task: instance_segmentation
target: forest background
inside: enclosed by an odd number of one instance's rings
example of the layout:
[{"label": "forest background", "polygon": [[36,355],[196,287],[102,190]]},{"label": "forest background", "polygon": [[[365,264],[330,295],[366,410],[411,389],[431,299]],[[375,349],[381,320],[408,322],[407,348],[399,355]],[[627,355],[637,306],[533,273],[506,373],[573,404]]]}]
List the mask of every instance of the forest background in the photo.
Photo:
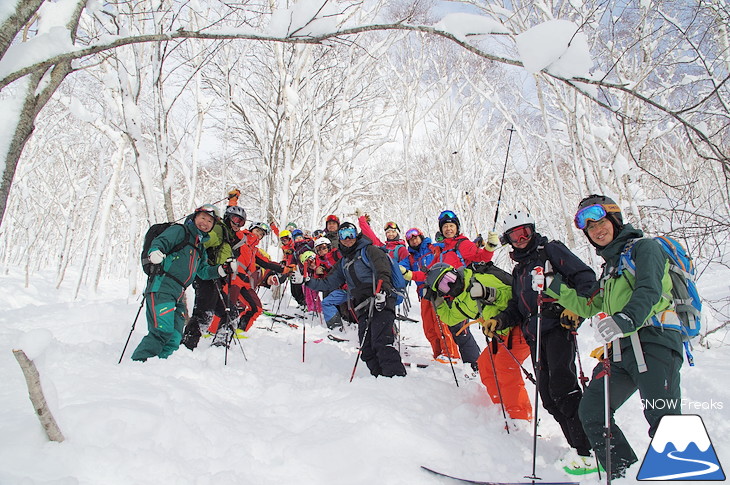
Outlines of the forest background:
[{"label": "forest background", "polygon": [[[495,227],[495,211],[526,210],[536,216],[539,232],[563,241],[596,267],[599,261],[571,220],[579,199],[590,193],[608,193],[622,205],[625,219],[652,234],[669,233],[688,247],[701,275],[713,267],[730,267],[729,135],[730,107],[730,8],[724,0],[666,1],[339,1],[307,0],[299,2],[204,0],[185,1],[11,0],[0,5],[0,156],[4,161],[0,191],[0,265],[6,275],[11,268],[23,268],[26,280],[53,278],[56,287],[97,288],[106,275],[126,278],[130,297],[138,296],[144,282],[138,260],[142,236],[151,223],[182,218],[198,205],[218,201],[234,186],[244,192],[239,202],[254,220],[298,223],[302,228],[319,229],[328,213],[353,221],[356,209],[371,213],[375,229],[394,219],[404,230],[415,225],[433,236],[439,211],[456,210],[468,237]],[[730,291],[705,303],[719,328],[730,320]],[[509,268],[505,250],[497,262]]]}]

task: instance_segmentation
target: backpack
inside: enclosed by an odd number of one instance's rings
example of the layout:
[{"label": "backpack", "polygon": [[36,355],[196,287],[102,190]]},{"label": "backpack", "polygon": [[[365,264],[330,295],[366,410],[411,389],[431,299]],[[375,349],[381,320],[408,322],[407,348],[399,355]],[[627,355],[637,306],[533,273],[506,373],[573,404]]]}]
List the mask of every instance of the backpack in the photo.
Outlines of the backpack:
[{"label": "backpack", "polygon": [[[696,270],[693,261],[682,244],[667,236],[659,236],[652,238],[659,243],[669,260],[669,272],[672,283],[671,300],[680,321],[680,325],[663,324],[653,315],[651,325],[674,329],[681,333],[690,367],[694,365],[688,342],[699,334],[701,327],[701,317],[702,303],[696,285]],[[633,259],[632,251],[635,243],[638,239],[633,239],[626,244],[619,259],[618,274],[624,269],[635,276],[635,263]]]},{"label": "backpack", "polygon": [[464,259],[459,250],[459,246],[465,239],[459,239],[456,243],[454,248],[439,252],[438,257],[438,262],[443,262],[443,255],[449,252],[454,252],[459,259],[463,267],[467,265]]},{"label": "backpack", "polygon": [[[400,305],[403,301],[406,294],[407,281],[405,279],[400,269],[400,265],[390,256],[385,248],[374,246],[383,251],[390,261],[391,269],[391,279],[396,299],[396,305]],[[366,252],[367,246],[362,248],[360,257],[365,264],[372,270],[373,268],[367,256]]]},{"label": "backpack", "polygon": [[490,262],[474,262],[469,264],[467,268],[478,274],[490,274],[498,278],[504,285],[512,286],[513,278],[511,274],[496,266],[493,262],[489,261]]},{"label": "backpack", "polygon": [[[142,267],[145,274],[152,276],[164,273],[162,269],[162,264],[154,264],[149,261],[148,253],[151,246],[152,241],[170,227],[177,224],[176,223],[166,222],[152,225],[145,234],[141,256]],[[169,254],[179,251],[189,243],[187,240],[173,247]]]}]

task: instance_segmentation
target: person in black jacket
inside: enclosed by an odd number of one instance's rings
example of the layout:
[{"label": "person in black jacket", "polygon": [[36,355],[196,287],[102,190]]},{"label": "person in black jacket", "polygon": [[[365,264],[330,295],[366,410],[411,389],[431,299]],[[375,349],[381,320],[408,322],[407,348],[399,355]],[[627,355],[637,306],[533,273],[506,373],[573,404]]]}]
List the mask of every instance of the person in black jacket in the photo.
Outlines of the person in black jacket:
[{"label": "person in black jacket", "polygon": [[391,264],[386,253],[373,245],[371,240],[358,232],[354,224],[347,222],[341,224],[338,231],[339,247],[342,256],[325,279],[307,279],[306,285],[313,290],[325,292],[334,290],[346,283],[350,306],[358,324],[358,330],[361,347],[361,358],[368,367],[372,376],[405,376],[406,372],[399,353],[394,346],[395,336],[394,327],[396,299],[393,293],[393,284],[391,278]]},{"label": "person in black jacket", "polygon": [[507,308],[493,318],[486,321],[485,329],[488,333],[520,324],[530,349],[535,370],[539,375],[539,393],[544,407],[558,422],[571,449],[563,461],[567,472],[578,468],[596,471],[597,466],[590,453],[591,447],[578,416],[578,410],[582,394],[577,378],[575,363],[575,340],[572,333],[582,321],[576,314],[558,305],[551,299],[543,298],[540,323],[540,361],[536,363],[538,320],[538,293],[533,288],[533,270],[540,266],[544,268],[544,274],[550,276],[551,272],[560,273],[563,281],[582,295],[590,296],[596,288],[596,273],[559,241],[551,241],[535,231],[535,221],[527,212],[517,211],[508,214],[504,222],[503,240],[511,245],[513,251],[509,254],[516,263],[513,273],[512,296]]}]

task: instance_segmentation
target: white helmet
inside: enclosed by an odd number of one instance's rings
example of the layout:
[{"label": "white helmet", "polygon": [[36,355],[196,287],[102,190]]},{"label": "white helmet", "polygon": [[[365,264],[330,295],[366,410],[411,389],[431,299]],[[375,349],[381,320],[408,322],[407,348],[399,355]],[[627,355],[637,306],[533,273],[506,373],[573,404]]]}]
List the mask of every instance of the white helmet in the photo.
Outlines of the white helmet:
[{"label": "white helmet", "polygon": [[314,246],[315,248],[323,244],[331,245],[331,240],[325,237],[321,237],[315,240]]},{"label": "white helmet", "polygon": [[511,212],[504,218],[503,224],[503,234],[512,229],[516,227],[529,224],[533,226],[533,230],[535,225],[535,221],[529,213],[517,210],[519,211]]}]

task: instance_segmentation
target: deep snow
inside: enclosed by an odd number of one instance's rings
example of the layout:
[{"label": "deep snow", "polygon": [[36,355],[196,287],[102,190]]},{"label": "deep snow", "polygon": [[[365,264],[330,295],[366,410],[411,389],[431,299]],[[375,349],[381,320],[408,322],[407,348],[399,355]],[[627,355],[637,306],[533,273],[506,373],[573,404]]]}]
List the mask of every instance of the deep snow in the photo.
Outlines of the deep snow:
[{"label": "deep snow", "polygon": [[[464,379],[465,368],[457,366],[458,388],[448,365],[433,363],[425,369],[410,368],[407,378],[371,378],[362,362],[352,383],[348,382],[356,354],[355,336],[345,343],[330,342],[320,321],[306,321],[306,362],[302,363],[302,332],[274,322],[273,332],[260,328],[272,326],[271,319],[262,316],[243,344],[248,362],[237,347],[229,351],[227,367],[223,365],[224,350],[204,344],[193,353],[182,347],[168,359],[136,363],[128,357],[146,331],[142,314],[121,365],[116,364],[140,303],[125,298],[126,281],[105,281],[99,294],[88,294],[74,302],[69,289],[54,290],[52,284],[33,276],[30,288],[24,288],[21,273],[0,276],[0,365],[6,378],[0,393],[0,484],[44,485],[181,484],[446,484],[454,482],[421,471],[420,464],[469,478],[507,481],[520,480],[531,471],[531,426],[521,423],[506,434],[500,408],[490,403],[480,381]],[[683,397],[696,405],[720,403],[724,408],[700,410],[722,464],[730,464],[729,419],[730,393],[725,378],[730,368],[724,347],[695,350],[696,367],[683,369]],[[61,444],[48,442],[29,401],[23,375],[12,354],[12,348],[23,348],[33,357],[40,371],[46,396],[67,440]],[[554,420],[541,409],[537,472],[544,480],[571,480],[555,464],[568,448]],[[650,443],[638,396],[634,396],[616,415],[640,458]],[[404,361],[428,362],[430,351],[419,323],[401,323]],[[594,365],[587,353],[596,343],[588,327],[581,331],[580,344],[586,375]],[[485,342],[480,333],[475,335],[482,348]],[[633,477],[613,483],[634,483]],[[418,319],[417,304],[410,315]],[[580,483],[600,483],[595,478]],[[263,292],[264,302],[272,296]]]}]

